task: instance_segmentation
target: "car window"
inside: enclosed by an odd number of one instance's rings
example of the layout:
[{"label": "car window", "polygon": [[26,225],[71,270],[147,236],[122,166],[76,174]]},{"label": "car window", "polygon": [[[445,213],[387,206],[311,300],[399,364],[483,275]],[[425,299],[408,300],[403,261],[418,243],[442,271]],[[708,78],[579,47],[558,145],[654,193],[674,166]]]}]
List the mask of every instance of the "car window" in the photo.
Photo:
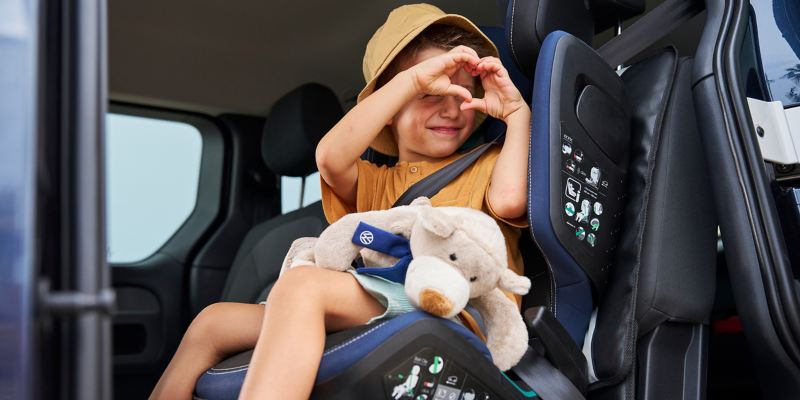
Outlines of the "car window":
[{"label": "car window", "polygon": [[202,148],[202,139],[199,129],[187,123],[111,113],[107,115],[106,142],[106,203],[107,255],[109,263],[129,263],[144,259],[156,252],[178,229],[186,220],[196,207]]},{"label": "car window", "polygon": [[302,178],[290,177],[285,176],[281,177],[281,205],[283,214],[290,212],[297,209],[301,206],[306,206],[321,199],[319,172],[316,172],[305,178],[304,190],[301,192]]},{"label": "car window", "polygon": [[756,21],[758,46],[763,67],[771,95],[772,101],[779,100],[783,102],[784,108],[800,104],[800,39],[798,39],[798,25],[793,16],[800,8],[800,4],[791,0],[776,0],[772,1],[750,1]]}]

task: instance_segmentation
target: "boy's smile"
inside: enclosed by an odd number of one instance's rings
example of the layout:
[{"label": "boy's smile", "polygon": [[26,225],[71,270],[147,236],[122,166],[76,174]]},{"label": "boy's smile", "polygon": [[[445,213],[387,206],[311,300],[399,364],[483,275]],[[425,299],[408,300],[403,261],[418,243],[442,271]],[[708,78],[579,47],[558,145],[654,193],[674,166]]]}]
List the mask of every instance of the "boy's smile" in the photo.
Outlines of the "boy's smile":
[{"label": "boy's smile", "polygon": [[[475,119],[475,110],[462,111],[460,107],[462,99],[450,96],[421,95],[408,103],[389,121],[398,146],[399,160],[411,162],[422,161],[437,161],[452,155],[467,139],[472,132]],[[475,92],[475,80],[469,72],[460,69],[450,78],[452,83],[466,88],[471,92]],[[448,51],[435,47],[426,47],[418,51],[415,58],[405,66],[407,68],[432,57],[446,53]]]}]

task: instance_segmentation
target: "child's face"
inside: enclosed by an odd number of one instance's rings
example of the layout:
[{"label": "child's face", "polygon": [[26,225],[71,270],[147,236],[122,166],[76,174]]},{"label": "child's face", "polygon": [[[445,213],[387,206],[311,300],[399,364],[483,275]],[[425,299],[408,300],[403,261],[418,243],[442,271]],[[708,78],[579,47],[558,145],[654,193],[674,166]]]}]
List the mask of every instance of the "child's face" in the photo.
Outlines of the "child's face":
[{"label": "child's face", "polygon": [[[417,161],[443,158],[452,155],[466,141],[473,130],[476,112],[472,110],[463,111],[459,108],[462,100],[452,96],[438,96],[422,95],[415,98],[408,103],[395,115],[390,123],[398,146],[399,160],[404,161]],[[465,87],[474,94],[475,90],[475,80],[469,73],[461,69],[450,78],[452,83]],[[445,50],[434,47],[426,47],[418,51],[414,60],[404,67],[407,68],[435,56],[445,53]]]}]

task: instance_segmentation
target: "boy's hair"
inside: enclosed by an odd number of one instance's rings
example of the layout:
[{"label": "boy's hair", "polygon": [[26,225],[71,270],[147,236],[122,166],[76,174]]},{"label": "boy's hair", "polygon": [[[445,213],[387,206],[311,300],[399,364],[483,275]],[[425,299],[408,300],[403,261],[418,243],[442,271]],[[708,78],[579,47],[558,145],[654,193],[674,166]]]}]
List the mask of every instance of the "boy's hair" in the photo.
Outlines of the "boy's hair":
[{"label": "boy's hair", "polygon": [[474,49],[480,58],[492,55],[493,51],[487,44],[485,39],[477,34],[456,26],[443,24],[433,24],[424,30],[403,48],[385,70],[378,79],[376,85],[376,89],[381,87],[401,71],[404,63],[414,59],[419,51],[428,47],[435,47],[448,51],[458,46],[463,45]]}]

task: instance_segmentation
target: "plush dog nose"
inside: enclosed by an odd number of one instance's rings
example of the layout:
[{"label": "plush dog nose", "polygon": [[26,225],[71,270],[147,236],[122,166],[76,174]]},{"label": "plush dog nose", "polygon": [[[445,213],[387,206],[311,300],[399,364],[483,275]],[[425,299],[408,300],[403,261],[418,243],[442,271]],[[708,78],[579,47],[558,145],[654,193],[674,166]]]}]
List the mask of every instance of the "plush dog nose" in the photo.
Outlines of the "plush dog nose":
[{"label": "plush dog nose", "polygon": [[437,291],[432,289],[424,289],[420,295],[420,307],[425,311],[436,316],[443,317],[451,312],[453,308],[453,304],[443,295]]},{"label": "plush dog nose", "polygon": [[410,301],[414,306],[427,312],[445,318],[452,318],[462,310],[468,303],[470,294],[470,285],[461,273],[448,263],[435,256],[417,256],[411,261],[406,276],[405,285],[405,291]]}]

